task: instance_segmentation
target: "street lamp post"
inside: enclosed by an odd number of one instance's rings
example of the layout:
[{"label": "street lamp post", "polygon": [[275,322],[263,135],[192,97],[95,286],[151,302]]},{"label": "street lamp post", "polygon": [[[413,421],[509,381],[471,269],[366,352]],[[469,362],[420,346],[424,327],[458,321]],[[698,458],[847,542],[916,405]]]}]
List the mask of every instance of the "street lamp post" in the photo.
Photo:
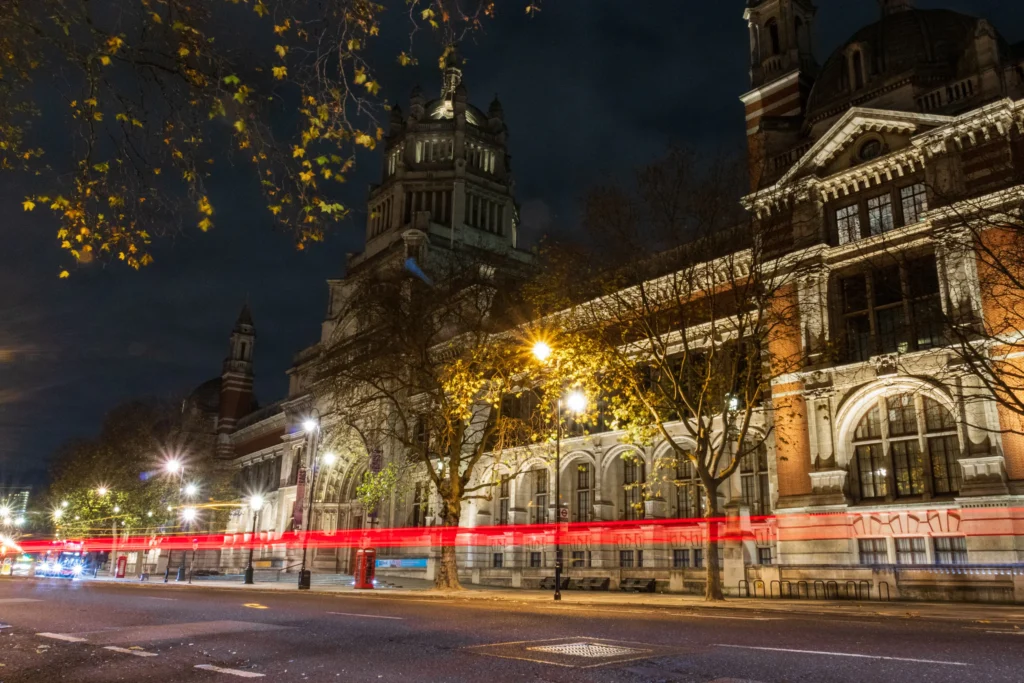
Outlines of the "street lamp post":
[{"label": "street lamp post", "polygon": [[244,583],[250,585],[254,584],[254,578],[253,555],[257,529],[257,517],[263,505],[263,497],[259,494],[250,496],[249,506],[253,513],[253,520],[252,533],[248,557],[248,564],[245,570],[244,579]]},{"label": "street lamp post", "polygon": [[310,527],[310,519],[313,515],[315,502],[315,489],[318,460],[317,453],[320,437],[320,415],[318,410],[314,408],[315,417],[304,420],[303,426],[310,439],[309,448],[311,473],[310,480],[309,504],[303,517],[303,529],[302,557],[298,585],[298,590],[309,590],[311,586],[311,571],[306,568],[308,544],[308,535]]},{"label": "street lamp post", "polygon": [[[556,441],[555,465],[556,469],[555,486],[556,515],[555,526],[555,584],[553,597],[555,601],[561,601],[561,594],[560,590],[563,567],[563,558],[560,535],[562,523],[561,516],[563,507],[561,499],[560,473],[561,469],[560,460],[562,429],[561,421],[563,401],[561,393],[555,403]],[[573,391],[565,399],[567,408],[572,412],[579,414],[586,410],[587,401],[585,395],[579,391]],[[552,349],[545,341],[539,341],[534,344],[532,351],[537,360],[543,363],[551,356]]]}]

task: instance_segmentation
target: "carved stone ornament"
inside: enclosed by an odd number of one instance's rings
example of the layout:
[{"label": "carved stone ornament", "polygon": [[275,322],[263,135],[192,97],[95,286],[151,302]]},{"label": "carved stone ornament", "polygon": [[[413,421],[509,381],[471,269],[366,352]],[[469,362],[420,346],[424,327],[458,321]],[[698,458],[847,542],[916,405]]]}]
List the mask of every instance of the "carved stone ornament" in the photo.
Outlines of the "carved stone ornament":
[{"label": "carved stone ornament", "polygon": [[844,469],[833,469],[808,473],[811,479],[812,493],[816,494],[835,493],[841,493],[845,490],[845,486],[848,472]]},{"label": "carved stone ornament", "polygon": [[875,357],[874,359],[876,370],[876,375],[880,377],[885,376],[894,375],[898,373],[898,354],[884,354]]}]

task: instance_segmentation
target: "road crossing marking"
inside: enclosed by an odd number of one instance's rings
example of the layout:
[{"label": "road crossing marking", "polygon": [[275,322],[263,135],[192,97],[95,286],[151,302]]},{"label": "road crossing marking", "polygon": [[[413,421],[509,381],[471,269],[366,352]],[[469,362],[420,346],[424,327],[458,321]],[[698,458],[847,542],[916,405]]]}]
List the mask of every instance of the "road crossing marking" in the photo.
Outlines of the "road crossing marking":
[{"label": "road crossing marking", "polygon": [[110,650],[116,652],[128,654],[141,657],[154,657],[159,656],[155,653],[152,653],[140,650],[136,650],[114,646],[105,646],[104,649]]},{"label": "road crossing marking", "polygon": [[69,642],[87,642],[87,639],[64,634],[43,632],[35,634],[38,636]]},{"label": "road crossing marking", "polygon": [[951,661],[910,658],[852,653],[821,651],[753,646],[726,644],[716,644],[716,646],[740,649],[747,649],[763,651],[785,652],[803,654],[848,657],[919,663],[958,666],[970,666],[969,663]]},{"label": "road crossing marking", "polygon": [[399,620],[405,620],[401,617],[378,615],[364,614],[353,613],[334,612],[328,612],[328,614],[350,616],[370,618],[384,619]]},{"label": "road crossing marking", "polygon": [[202,665],[197,665],[193,668],[227,674],[245,678],[251,678],[264,677],[264,674],[255,672],[224,668],[207,664],[200,664]]}]

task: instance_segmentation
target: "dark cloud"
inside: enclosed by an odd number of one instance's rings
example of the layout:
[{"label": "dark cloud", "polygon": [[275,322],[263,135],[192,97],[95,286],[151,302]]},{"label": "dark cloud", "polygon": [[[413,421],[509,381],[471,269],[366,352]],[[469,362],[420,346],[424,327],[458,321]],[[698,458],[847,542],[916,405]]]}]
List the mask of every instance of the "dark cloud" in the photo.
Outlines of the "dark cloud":
[{"label": "dark cloud", "polygon": [[[342,275],[345,252],[359,249],[362,214],[323,245],[300,254],[285,235],[274,233],[245,169],[216,177],[211,193],[218,205],[218,224],[210,234],[186,233],[160,246],[155,265],[137,274],[96,265],[65,281],[56,278],[62,256],[43,213],[23,214],[17,208],[25,190],[9,184],[0,189],[0,201],[6,209],[0,235],[0,485],[40,479],[50,454],[66,439],[95,432],[104,413],[118,402],[137,395],[179,396],[219,372],[231,326],[245,298],[250,300],[257,327],[257,395],[266,403],[286,392],[285,372],[294,353],[317,338],[326,300],[325,279]],[[743,151],[743,109],[737,98],[747,90],[747,39],[742,0],[712,1],[546,0],[538,17],[529,19],[514,0],[498,3],[504,15],[472,44],[466,45],[466,81],[471,100],[484,108],[498,92],[511,130],[511,150],[527,240],[547,231],[572,231],[580,195],[593,183],[622,177],[674,141],[688,143],[708,154]],[[822,0],[815,38],[819,60],[878,14],[872,0]],[[1024,39],[1023,3],[1000,0],[918,1],[919,7],[944,7],[987,17],[1012,42]],[[428,93],[439,89],[440,77],[425,57],[419,70],[386,69],[392,97],[402,102],[418,80]],[[367,184],[377,178],[378,161],[368,158],[343,199],[360,208]]]}]

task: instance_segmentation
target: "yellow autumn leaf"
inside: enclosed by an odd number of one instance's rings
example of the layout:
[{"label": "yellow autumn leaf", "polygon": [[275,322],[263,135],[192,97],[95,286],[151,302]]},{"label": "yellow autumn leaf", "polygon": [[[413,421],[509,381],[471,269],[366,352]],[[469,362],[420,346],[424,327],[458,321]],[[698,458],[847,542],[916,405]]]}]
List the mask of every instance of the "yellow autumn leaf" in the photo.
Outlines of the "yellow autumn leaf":
[{"label": "yellow autumn leaf", "polygon": [[376,143],[374,139],[369,135],[365,133],[360,133],[356,135],[355,140],[356,144],[372,149],[374,148]]},{"label": "yellow autumn leaf", "polygon": [[161,16],[157,13],[155,12],[151,12],[151,17],[154,22],[158,24],[162,24],[162,20]]},{"label": "yellow autumn leaf", "polygon": [[105,66],[109,65],[111,62],[110,57],[106,55],[103,55],[99,57],[99,59],[100,63]]},{"label": "yellow autumn leaf", "polygon": [[67,270],[62,270],[59,274],[59,278],[62,279],[68,278],[70,274]]},{"label": "yellow autumn leaf", "polygon": [[276,45],[274,49],[278,56],[283,59],[286,56],[288,49],[287,47],[279,44],[280,45]]},{"label": "yellow autumn leaf", "polygon": [[204,218],[198,223],[198,227],[204,232],[206,232],[213,226],[212,221],[208,218]]},{"label": "yellow autumn leaf", "polygon": [[203,195],[200,199],[198,203],[198,210],[202,213],[208,216],[213,214],[213,209],[207,197]]},{"label": "yellow autumn leaf", "polygon": [[273,215],[277,215],[281,212],[282,208],[280,205],[270,205],[269,209]]},{"label": "yellow autumn leaf", "polygon": [[190,53],[189,47],[181,46],[178,51],[178,55],[181,57],[187,57]]},{"label": "yellow autumn leaf", "polygon": [[367,81],[367,76],[364,69],[360,68],[355,70],[354,79],[354,84],[362,84]]},{"label": "yellow autumn leaf", "polygon": [[273,77],[279,80],[284,79],[287,75],[287,68],[284,66],[273,66],[272,69]]},{"label": "yellow autumn leaf", "polygon": [[306,150],[302,147],[297,145],[293,147],[293,158],[297,158],[305,156]]},{"label": "yellow autumn leaf", "polygon": [[30,199],[26,199],[23,203],[23,211],[31,211],[35,209],[36,204]]},{"label": "yellow autumn leaf", "polygon": [[239,132],[244,132],[246,127],[244,120],[238,118],[233,124],[235,129]]}]

